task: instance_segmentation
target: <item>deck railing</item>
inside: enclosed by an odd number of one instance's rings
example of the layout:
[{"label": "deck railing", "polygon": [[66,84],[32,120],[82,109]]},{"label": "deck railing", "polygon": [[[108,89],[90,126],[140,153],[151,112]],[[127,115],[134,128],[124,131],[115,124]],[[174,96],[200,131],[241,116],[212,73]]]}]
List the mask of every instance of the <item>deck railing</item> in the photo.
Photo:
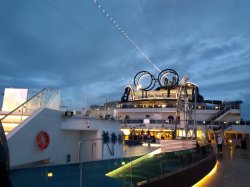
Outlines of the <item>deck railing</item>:
[{"label": "deck railing", "polygon": [[[176,120],[163,119],[161,120],[149,119],[149,123],[144,123],[144,119],[126,119],[124,120],[119,120],[121,125],[122,123],[123,125],[128,124],[160,124],[164,125],[165,124],[175,124]],[[250,121],[196,121],[196,124],[199,125],[212,125],[216,126],[229,125],[250,125]],[[186,124],[193,124],[194,121],[192,120],[186,120]],[[181,123],[180,122],[180,120],[177,120],[177,124]]]},{"label": "deck railing", "polygon": [[[20,169],[10,171],[10,176],[13,186],[25,187],[28,186],[39,186],[46,187],[59,185],[60,186],[84,187],[95,186],[101,186],[105,185],[110,187],[133,186],[139,186],[154,178],[163,178],[166,174],[177,173],[185,168],[192,167],[206,159],[213,154],[210,145],[203,145],[205,146],[196,147],[191,149],[172,151],[174,152],[164,152],[157,150],[159,149],[149,151],[148,153],[136,156],[131,156],[91,162],[85,162],[72,164],[68,163],[64,165],[59,165],[28,168],[22,170]],[[135,147],[136,151],[142,147]],[[32,176],[28,181],[27,176]]]}]

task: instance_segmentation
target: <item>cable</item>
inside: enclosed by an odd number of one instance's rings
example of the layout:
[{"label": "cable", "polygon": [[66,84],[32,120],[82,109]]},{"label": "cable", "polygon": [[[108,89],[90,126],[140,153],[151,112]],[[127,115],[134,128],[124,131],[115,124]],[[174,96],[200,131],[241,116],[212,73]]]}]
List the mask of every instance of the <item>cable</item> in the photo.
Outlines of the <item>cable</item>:
[{"label": "cable", "polygon": [[139,1],[139,3],[140,5],[144,16],[147,24],[149,28],[151,35],[152,36],[155,43],[159,43],[158,42],[153,36],[153,30],[149,22],[149,20],[147,16],[146,17],[146,12],[140,0]]},{"label": "cable", "polygon": [[92,1],[95,5],[101,12],[102,14],[106,16],[119,32],[131,43],[133,47],[137,49],[141,54],[143,56],[144,56],[148,63],[152,65],[160,72],[162,71],[152,62],[152,61],[141,49],[136,43],[124,30],[118,23],[111,15],[107,10],[102,7],[100,3],[96,0],[92,0]]},{"label": "cable", "polygon": [[48,0],[45,0],[49,6],[50,5],[53,8],[57,10],[60,13],[66,17],[73,23],[77,26],[81,28],[80,29],[89,34],[90,35],[100,43],[109,48],[102,40],[97,37],[92,33],[89,31],[83,26],[78,22],[71,16],[67,14],[61,9],[59,8],[54,4]]}]

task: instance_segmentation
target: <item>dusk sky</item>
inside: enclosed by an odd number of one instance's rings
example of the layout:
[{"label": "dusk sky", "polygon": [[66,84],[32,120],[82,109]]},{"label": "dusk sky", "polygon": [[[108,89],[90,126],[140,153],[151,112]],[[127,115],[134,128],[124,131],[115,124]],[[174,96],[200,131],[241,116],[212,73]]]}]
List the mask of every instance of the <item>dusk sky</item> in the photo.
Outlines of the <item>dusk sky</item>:
[{"label": "dusk sky", "polygon": [[[250,0],[131,0],[101,0],[97,1],[106,12],[103,13],[93,0],[0,0],[0,91],[7,87],[37,89],[49,87],[61,90],[62,101],[71,108],[84,106],[87,99],[87,105],[96,104],[102,104],[106,101],[120,100],[126,85],[130,83],[136,73],[145,69],[157,77],[158,72],[134,46],[131,41],[135,42],[142,52],[161,70],[169,68],[176,70],[181,78],[186,75],[199,86],[201,95],[206,99],[225,100],[243,100],[242,117],[250,120],[250,10]],[[115,20],[119,27],[110,21],[110,17]],[[122,28],[130,40],[118,29]]]}]

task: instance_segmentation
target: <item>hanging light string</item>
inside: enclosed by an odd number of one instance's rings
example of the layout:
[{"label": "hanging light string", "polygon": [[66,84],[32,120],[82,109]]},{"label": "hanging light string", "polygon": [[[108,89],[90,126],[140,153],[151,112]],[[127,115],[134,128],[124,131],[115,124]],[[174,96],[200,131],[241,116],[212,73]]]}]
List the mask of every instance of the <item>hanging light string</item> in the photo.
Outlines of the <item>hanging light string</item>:
[{"label": "hanging light string", "polygon": [[92,0],[95,5],[102,13],[102,14],[106,16],[109,20],[126,39],[127,37],[127,40],[131,43],[133,47],[137,49],[144,58],[146,58],[147,62],[152,65],[160,72],[162,71],[152,62],[152,61],[141,49],[136,43],[124,30],[118,23],[111,15],[107,10],[103,8],[97,0]]}]

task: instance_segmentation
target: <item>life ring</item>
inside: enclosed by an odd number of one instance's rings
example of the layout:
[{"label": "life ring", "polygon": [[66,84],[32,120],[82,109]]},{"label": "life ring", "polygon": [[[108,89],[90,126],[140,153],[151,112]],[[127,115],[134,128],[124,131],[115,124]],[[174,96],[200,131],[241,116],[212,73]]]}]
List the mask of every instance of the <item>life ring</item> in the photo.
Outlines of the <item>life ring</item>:
[{"label": "life ring", "polygon": [[37,144],[41,151],[42,151],[47,148],[50,142],[50,138],[48,133],[45,131],[40,131],[36,138]]}]

